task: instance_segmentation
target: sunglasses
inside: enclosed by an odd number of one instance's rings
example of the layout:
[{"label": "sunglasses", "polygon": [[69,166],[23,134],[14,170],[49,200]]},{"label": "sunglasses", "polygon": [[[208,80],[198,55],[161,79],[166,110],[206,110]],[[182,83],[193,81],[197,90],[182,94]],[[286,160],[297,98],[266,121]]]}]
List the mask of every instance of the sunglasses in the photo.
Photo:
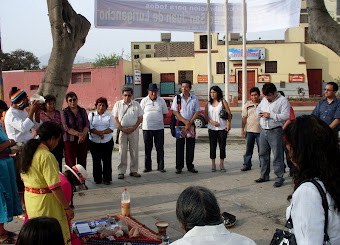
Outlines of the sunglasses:
[{"label": "sunglasses", "polygon": [[77,100],[77,98],[72,98],[74,99],[69,99],[68,102],[76,102]]},{"label": "sunglasses", "polygon": [[123,94],[124,97],[131,97],[132,95],[131,94],[127,95],[129,94]]}]

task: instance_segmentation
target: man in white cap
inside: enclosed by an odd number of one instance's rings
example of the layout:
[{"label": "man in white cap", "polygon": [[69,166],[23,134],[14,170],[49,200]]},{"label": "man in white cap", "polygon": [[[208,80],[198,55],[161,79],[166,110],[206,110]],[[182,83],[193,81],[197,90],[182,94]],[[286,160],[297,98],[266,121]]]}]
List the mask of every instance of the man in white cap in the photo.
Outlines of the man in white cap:
[{"label": "man in white cap", "polygon": [[143,136],[145,147],[145,167],[144,172],[148,172],[152,171],[152,165],[151,154],[153,146],[153,141],[154,141],[157,154],[157,170],[163,173],[166,172],[164,168],[164,119],[167,113],[168,113],[168,109],[164,99],[158,96],[158,88],[156,84],[150,83],[148,89],[148,95],[141,101],[140,105],[144,112],[143,117],[142,130],[143,128]]}]

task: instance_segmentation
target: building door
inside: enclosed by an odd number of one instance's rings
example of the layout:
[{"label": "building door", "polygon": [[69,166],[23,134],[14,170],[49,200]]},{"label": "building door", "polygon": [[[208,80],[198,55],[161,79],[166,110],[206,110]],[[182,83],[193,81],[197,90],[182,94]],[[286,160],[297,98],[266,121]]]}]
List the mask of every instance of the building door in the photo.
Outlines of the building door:
[{"label": "building door", "polygon": [[142,97],[146,97],[148,94],[147,90],[149,86],[150,83],[152,83],[152,74],[141,74],[142,91]]},{"label": "building door", "polygon": [[[249,92],[250,88],[254,87],[255,85],[255,71],[247,71],[247,100],[251,100]],[[241,100],[242,100],[242,71],[238,71],[238,99]]]},{"label": "building door", "polygon": [[322,69],[307,69],[307,75],[309,91],[309,95],[320,96],[322,96]]}]

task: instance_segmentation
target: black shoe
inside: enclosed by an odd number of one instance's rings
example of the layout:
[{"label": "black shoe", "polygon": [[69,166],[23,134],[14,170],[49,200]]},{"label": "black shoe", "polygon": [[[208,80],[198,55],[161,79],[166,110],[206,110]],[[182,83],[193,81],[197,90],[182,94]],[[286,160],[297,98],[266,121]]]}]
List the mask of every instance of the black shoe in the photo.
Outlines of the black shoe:
[{"label": "black shoe", "polygon": [[106,185],[110,185],[112,183],[109,181],[104,181],[103,183]]},{"label": "black shoe", "polygon": [[161,173],[165,173],[167,171],[164,169],[159,170]]},{"label": "black shoe", "polygon": [[77,189],[75,185],[72,190],[73,192],[77,192]]},{"label": "black shoe", "polygon": [[261,183],[269,181],[268,179],[260,178],[254,181],[257,183]]},{"label": "black shoe", "polygon": [[88,188],[84,182],[85,191],[86,190],[88,190]]},{"label": "black shoe", "polygon": [[247,171],[251,170],[251,167],[247,166],[245,166],[240,170],[243,171]]},{"label": "black shoe", "polygon": [[182,170],[181,169],[177,169],[176,172],[176,174],[181,174],[182,172]]},{"label": "black shoe", "polygon": [[151,169],[144,169],[143,171],[144,173],[151,172],[153,170]]},{"label": "black shoe", "polygon": [[275,182],[273,186],[276,187],[280,187],[284,184],[281,182]]},{"label": "black shoe", "polygon": [[194,168],[190,169],[188,169],[188,172],[194,173],[198,173],[198,171]]}]

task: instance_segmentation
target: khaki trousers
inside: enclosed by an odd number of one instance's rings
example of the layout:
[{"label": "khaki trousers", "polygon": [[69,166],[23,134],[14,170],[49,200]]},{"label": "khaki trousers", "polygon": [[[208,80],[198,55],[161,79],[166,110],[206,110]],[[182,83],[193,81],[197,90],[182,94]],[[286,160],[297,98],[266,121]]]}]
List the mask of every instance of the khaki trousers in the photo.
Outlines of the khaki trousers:
[{"label": "khaki trousers", "polygon": [[127,165],[127,152],[129,149],[130,155],[130,172],[138,172],[138,155],[139,135],[139,131],[138,127],[135,131],[130,134],[126,134],[121,131],[119,137],[119,159],[118,170],[118,174],[124,174],[126,173]]}]

